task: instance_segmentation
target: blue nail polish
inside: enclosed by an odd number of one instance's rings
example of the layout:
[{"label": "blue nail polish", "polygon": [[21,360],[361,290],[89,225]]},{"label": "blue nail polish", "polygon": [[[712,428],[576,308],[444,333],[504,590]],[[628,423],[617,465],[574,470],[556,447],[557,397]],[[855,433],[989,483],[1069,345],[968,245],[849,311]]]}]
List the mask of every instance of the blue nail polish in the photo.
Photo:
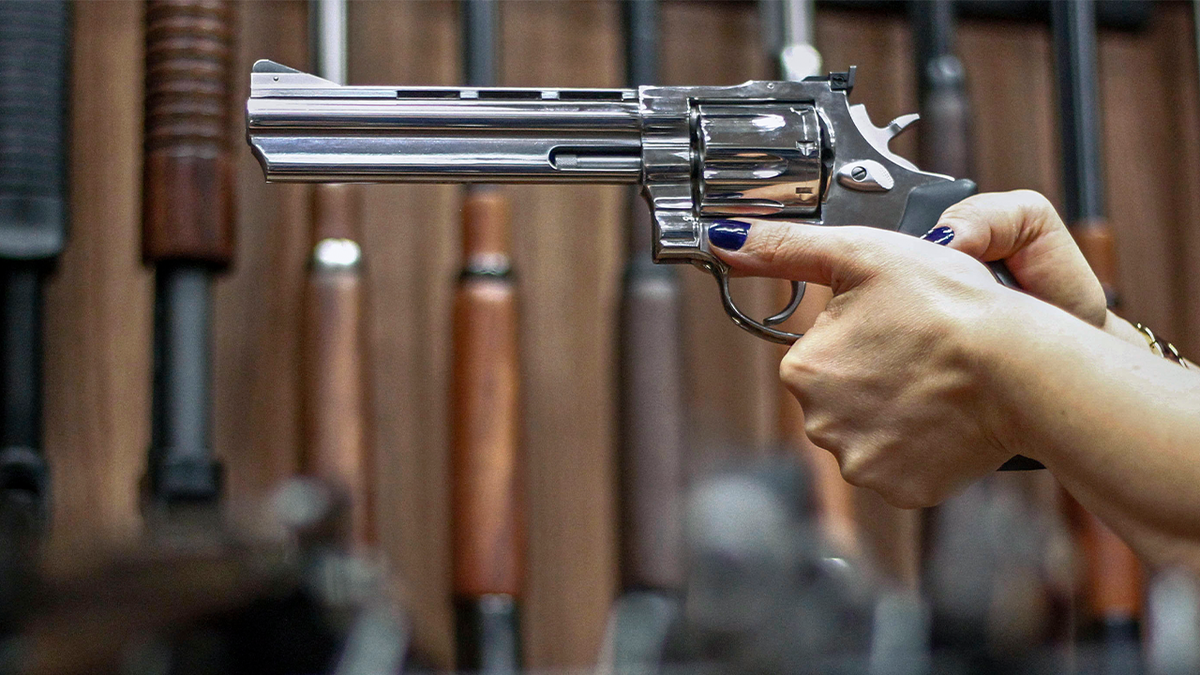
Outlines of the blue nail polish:
[{"label": "blue nail polish", "polygon": [[955,234],[952,228],[945,226],[936,226],[920,238],[941,245],[945,245],[951,242],[954,238]]},{"label": "blue nail polish", "polygon": [[742,247],[747,239],[750,223],[734,220],[716,220],[708,229],[709,242],[714,246],[731,251],[737,251]]}]

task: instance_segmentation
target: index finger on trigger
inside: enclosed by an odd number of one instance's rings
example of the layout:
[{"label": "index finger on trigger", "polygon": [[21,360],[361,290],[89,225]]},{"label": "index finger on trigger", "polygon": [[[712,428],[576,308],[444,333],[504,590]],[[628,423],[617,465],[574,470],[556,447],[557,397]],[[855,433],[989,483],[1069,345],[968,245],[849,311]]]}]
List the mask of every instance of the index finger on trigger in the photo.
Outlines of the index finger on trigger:
[{"label": "index finger on trigger", "polygon": [[883,242],[874,241],[881,235],[894,234],[860,227],[826,227],[783,221],[740,218],[717,221],[709,226],[707,234],[712,251],[740,275],[772,277],[831,286],[838,293],[857,285],[875,272]]}]

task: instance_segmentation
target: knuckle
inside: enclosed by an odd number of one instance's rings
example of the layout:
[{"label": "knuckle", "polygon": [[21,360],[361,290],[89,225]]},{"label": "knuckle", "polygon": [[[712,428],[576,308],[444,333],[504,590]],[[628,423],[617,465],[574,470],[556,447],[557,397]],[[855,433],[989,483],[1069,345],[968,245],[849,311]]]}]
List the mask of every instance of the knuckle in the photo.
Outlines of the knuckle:
[{"label": "knuckle", "polygon": [[1046,196],[1033,190],[1023,189],[1014,191],[1013,195],[1020,210],[1021,220],[1024,224],[1033,228],[1042,230],[1066,228],[1054,206]]},{"label": "knuckle", "polygon": [[790,258],[795,244],[793,239],[788,236],[788,228],[780,226],[781,227],[760,228],[760,233],[754,243],[754,252],[756,256],[763,265],[770,267]]},{"label": "knuckle", "polygon": [[872,489],[867,474],[865,457],[860,453],[849,452],[851,453],[843,453],[839,455],[839,464],[842,476],[845,481],[853,486]]},{"label": "knuckle", "polygon": [[819,447],[833,453],[839,457],[839,463],[844,464],[845,460],[843,449],[842,436],[838,433],[831,417],[819,410],[805,409],[804,432],[812,442]]}]

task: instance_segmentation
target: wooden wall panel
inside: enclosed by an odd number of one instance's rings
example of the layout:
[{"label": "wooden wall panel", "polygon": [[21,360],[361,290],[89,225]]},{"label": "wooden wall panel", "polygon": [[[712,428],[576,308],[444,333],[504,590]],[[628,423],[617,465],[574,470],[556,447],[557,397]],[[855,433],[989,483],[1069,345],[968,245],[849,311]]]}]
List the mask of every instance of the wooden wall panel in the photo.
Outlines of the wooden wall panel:
[{"label": "wooden wall panel", "polygon": [[149,440],[149,415],[151,296],[150,275],[140,267],[140,191],[142,56],[142,6],[137,2],[81,3],[75,7],[73,56],[71,182],[72,225],[67,246],[45,296],[45,399],[46,449],[51,468],[52,532],[49,554],[53,565],[68,565],[96,547],[130,539],[140,531],[136,487],[142,473]]},{"label": "wooden wall panel", "polygon": [[[595,658],[615,584],[614,429],[614,374],[616,300],[622,262],[625,191],[619,187],[573,186],[526,186],[507,190],[512,202],[514,257],[521,308],[521,355],[529,538],[525,616],[527,663],[538,666],[587,663]],[[519,86],[545,85],[609,87],[621,85],[619,16],[616,4],[589,2],[508,2],[503,5],[502,83]]]},{"label": "wooden wall panel", "polygon": [[[227,507],[238,511],[256,507],[272,485],[296,470],[299,434],[298,408],[300,295],[307,252],[307,188],[294,185],[267,185],[257,164],[246,149],[244,128],[229,130],[237,164],[237,200],[236,250],[232,268],[216,282],[214,328],[214,445],[226,469]],[[306,54],[306,4],[301,1],[238,4],[239,35],[235,81],[240,102],[234,119],[244,124],[244,99],[249,93],[249,70],[255,59],[268,58],[284,63],[302,64]]]},{"label": "wooden wall panel", "polygon": [[[47,447],[55,471],[53,560],[65,561],[98,544],[131,539],[141,530],[134,487],[142,474],[149,429],[151,282],[139,259],[142,31],[140,2],[76,3],[72,232],[47,304]],[[623,189],[582,187],[511,187],[521,304],[529,565],[524,623],[529,663],[549,667],[588,663],[596,653],[615,583],[614,402],[615,313],[623,251]],[[421,649],[439,665],[451,662],[446,424],[450,299],[457,267],[459,190],[451,186],[369,186],[363,188],[380,521],[383,546],[404,582]],[[1118,237],[1128,307],[1196,354],[1200,346],[1200,98],[1188,3],[1163,3],[1147,32],[1101,36],[1109,203]],[[297,431],[297,312],[306,251],[306,187],[264,184],[238,128],[229,130],[239,149],[239,240],[235,268],[217,287],[215,444],[228,469],[231,509],[246,509],[295,466]],[[1053,67],[1045,24],[963,21],[958,47],[969,73],[975,117],[976,177],[986,191],[1030,186],[1061,203]],[[779,351],[732,326],[720,308],[714,283],[701,272],[685,268],[685,345],[693,477],[732,458],[760,456],[777,441]],[[513,85],[619,86],[623,76],[618,5],[611,0],[560,2],[509,0],[503,4],[503,81]],[[355,3],[351,7],[351,82],[359,84],[451,84],[458,81],[458,15],[453,0]],[[663,6],[665,84],[727,84],[769,75],[773,70],[760,45],[756,2],[671,2]],[[877,124],[917,107],[907,20],[900,14],[820,9],[817,39],[829,69],[860,66],[854,101],[867,104]],[[267,57],[303,67],[307,56],[304,0],[242,4],[238,85],[245,94],[251,61]],[[913,519],[862,492],[856,507],[872,527],[867,548],[888,577],[909,577]],[[774,309],[776,284],[747,282],[738,290],[761,316]],[[916,155],[911,132],[894,143],[901,154]]]},{"label": "wooden wall panel", "polygon": [[[451,186],[379,186],[363,186],[364,248],[370,295],[372,381],[376,416],[376,485],[382,543],[406,589],[418,644],[427,656],[443,666],[452,662],[448,477],[448,397],[451,298],[458,265],[459,227],[459,191]],[[458,80],[458,31],[456,6],[451,2],[366,3],[353,3],[350,14],[350,81],[355,84],[455,84]]]}]

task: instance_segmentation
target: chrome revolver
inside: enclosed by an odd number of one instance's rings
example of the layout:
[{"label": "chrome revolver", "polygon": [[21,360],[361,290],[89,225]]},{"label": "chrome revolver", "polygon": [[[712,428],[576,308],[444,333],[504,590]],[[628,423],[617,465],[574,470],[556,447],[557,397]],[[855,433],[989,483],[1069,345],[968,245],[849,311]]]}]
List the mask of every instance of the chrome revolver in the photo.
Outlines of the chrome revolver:
[{"label": "chrome revolver", "polygon": [[[639,183],[653,213],[652,253],[655,263],[692,263],[716,277],[724,308],[736,324],[764,339],[788,344],[802,336],[776,328],[798,308],[804,286],[793,281],[791,301],[780,313],[759,322],[737,308],[729,288],[729,267],[711,252],[706,226],[714,220],[735,215],[793,220],[822,225],[869,225],[919,236],[930,230],[946,207],[974,193],[975,183],[923,171],[888,149],[889,140],[919,118],[914,114],[899,117],[880,129],[872,123],[863,105],[848,104],[856,70],[798,81],[753,81],[730,87],[642,87],[635,89],[603,89],[343,86],[266,60],[255,63],[247,109],[248,140],[269,181],[331,182],[532,183]],[[1011,282],[1001,264],[992,267],[1000,280]]]}]

